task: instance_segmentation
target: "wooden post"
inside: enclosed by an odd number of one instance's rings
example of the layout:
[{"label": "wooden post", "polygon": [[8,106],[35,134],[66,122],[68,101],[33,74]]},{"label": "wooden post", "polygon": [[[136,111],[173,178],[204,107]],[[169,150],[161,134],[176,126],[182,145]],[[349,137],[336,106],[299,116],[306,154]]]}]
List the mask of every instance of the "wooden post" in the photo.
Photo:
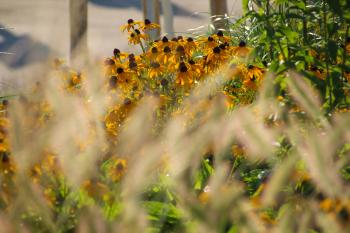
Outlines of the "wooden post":
[{"label": "wooden post", "polygon": [[174,30],[173,13],[173,9],[170,0],[161,0],[162,7],[163,13],[163,17],[164,23],[163,30],[169,37],[173,37],[174,35]]},{"label": "wooden post", "polygon": [[[159,0],[142,0],[142,5],[143,9],[144,19],[148,19],[152,22],[159,24],[160,24],[160,7]],[[160,34],[160,30],[156,30],[150,33],[151,39],[155,40],[153,39],[159,38]]]},{"label": "wooden post", "polygon": [[222,29],[226,29],[227,27],[227,19],[224,18],[227,13],[227,1],[225,0],[210,0],[211,14],[212,18],[212,22],[215,28],[215,30]]},{"label": "wooden post", "polygon": [[87,29],[88,23],[87,25],[88,11],[88,4],[87,0],[69,0],[70,22],[70,59],[73,64],[77,62],[81,63],[85,63],[87,60],[88,51],[87,40]]}]

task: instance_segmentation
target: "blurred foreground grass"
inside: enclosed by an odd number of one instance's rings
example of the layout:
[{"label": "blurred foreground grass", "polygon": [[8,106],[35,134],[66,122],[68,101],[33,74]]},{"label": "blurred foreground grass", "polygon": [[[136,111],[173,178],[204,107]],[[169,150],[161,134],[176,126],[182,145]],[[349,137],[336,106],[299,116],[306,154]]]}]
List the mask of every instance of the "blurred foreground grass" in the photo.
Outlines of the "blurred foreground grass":
[{"label": "blurred foreground grass", "polygon": [[[168,38],[163,36],[159,41],[149,41],[146,32],[159,26],[148,22],[129,21],[123,28],[129,36],[129,41],[142,49],[141,54],[127,54],[115,48],[112,56],[102,64],[91,64],[77,72],[57,58],[50,72],[22,94],[2,99],[0,117],[1,184],[0,199],[1,232],[243,232],[350,232],[350,210],[349,187],[350,172],[349,141],[350,116],[348,112],[347,71],[349,42],[346,38],[347,31],[338,31],[339,43],[346,42],[336,53],[335,62],[320,52],[302,57],[293,52],[294,44],[288,44],[291,34],[285,33],[286,38],[273,38],[265,44],[255,41],[265,35],[254,29],[254,25],[281,26],[279,18],[258,18],[265,6],[277,11],[281,9],[265,0],[266,5],[255,5],[247,14],[250,24],[243,21],[230,25],[229,30],[219,30],[206,36]],[[344,69],[340,77],[342,92],[337,97],[338,85],[332,73],[338,71],[338,66]],[[306,41],[296,39],[303,50],[312,49],[313,39],[308,37]],[[276,3],[282,7],[301,7],[299,1]],[[303,20],[298,18],[291,25],[303,24]],[[271,51],[271,43],[282,49]],[[318,7],[333,8],[326,2]],[[286,56],[283,46],[290,47]],[[323,32],[314,27],[314,33]],[[326,74],[319,69],[326,67]],[[248,34],[247,27],[253,28]]]}]

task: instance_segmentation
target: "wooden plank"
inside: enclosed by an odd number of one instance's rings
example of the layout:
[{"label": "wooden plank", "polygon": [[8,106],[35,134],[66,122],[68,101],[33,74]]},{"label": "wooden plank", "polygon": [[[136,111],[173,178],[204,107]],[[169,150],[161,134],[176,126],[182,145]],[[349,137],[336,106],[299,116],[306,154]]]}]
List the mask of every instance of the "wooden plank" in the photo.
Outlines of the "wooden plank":
[{"label": "wooden plank", "polygon": [[212,22],[216,30],[221,29],[226,29],[227,27],[227,21],[228,20],[224,19],[225,13],[226,15],[228,11],[227,8],[227,0],[210,0],[210,6],[211,10]]},{"label": "wooden plank", "polygon": [[[159,24],[160,24],[160,5],[159,0],[142,0],[142,4],[144,19],[148,19],[152,22]],[[160,37],[160,30],[155,30],[150,33],[151,39],[156,39]]]},{"label": "wooden plank", "polygon": [[173,9],[170,0],[161,0],[162,7],[163,13],[163,19],[164,23],[163,28],[162,26],[163,31],[167,36],[172,37],[174,36],[174,22],[173,17],[174,19],[173,13]]},{"label": "wooden plank", "polygon": [[88,51],[87,40],[88,15],[88,0],[69,0],[70,22],[70,57],[73,64],[77,59],[82,60],[86,60]]}]

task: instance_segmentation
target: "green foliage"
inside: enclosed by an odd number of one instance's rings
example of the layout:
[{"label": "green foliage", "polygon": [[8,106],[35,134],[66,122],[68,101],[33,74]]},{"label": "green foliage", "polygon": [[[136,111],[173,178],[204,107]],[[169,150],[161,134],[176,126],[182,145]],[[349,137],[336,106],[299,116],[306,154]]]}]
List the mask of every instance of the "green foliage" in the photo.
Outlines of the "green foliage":
[{"label": "green foliage", "polygon": [[350,101],[349,97],[344,91],[345,86],[347,86],[346,70],[348,70],[350,65],[349,57],[346,53],[346,41],[349,36],[349,16],[350,14],[349,1],[331,1],[297,0],[287,1],[281,0],[277,1],[263,0],[241,1],[246,9],[251,6],[242,19],[232,26],[232,30],[236,31],[242,37],[246,39],[249,45],[255,48],[256,60],[261,61],[268,65],[269,70],[279,74],[291,69],[297,70],[312,82],[322,95],[325,110],[329,112],[340,106],[349,105]]}]

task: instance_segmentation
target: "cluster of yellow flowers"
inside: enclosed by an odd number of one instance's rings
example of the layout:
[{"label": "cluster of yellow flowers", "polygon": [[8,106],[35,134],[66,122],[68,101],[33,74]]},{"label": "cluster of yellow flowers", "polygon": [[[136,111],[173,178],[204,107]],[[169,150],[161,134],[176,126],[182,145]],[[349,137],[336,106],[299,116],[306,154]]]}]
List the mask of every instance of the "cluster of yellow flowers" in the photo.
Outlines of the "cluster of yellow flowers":
[{"label": "cluster of yellow flowers", "polygon": [[[169,39],[165,36],[159,40],[151,41],[148,33],[152,30],[159,29],[159,25],[152,23],[148,20],[142,22],[129,19],[127,24],[123,26],[122,30],[128,33],[130,44],[139,45],[142,50],[141,54],[128,54],[114,48],[112,57],[107,58],[104,62],[104,90],[107,95],[115,95],[124,100],[106,107],[103,122],[106,134],[110,144],[101,153],[106,155],[110,154],[108,148],[113,148],[117,142],[119,131],[132,111],[143,97],[149,95],[156,96],[160,101],[158,112],[159,118],[176,113],[178,104],[197,86],[219,73],[225,75],[225,84],[216,90],[217,95],[226,96],[228,110],[237,104],[247,104],[251,103],[264,76],[264,69],[247,63],[251,50],[243,40],[237,45],[233,45],[232,36],[221,30],[211,36],[187,37],[180,36]],[[40,177],[60,177],[64,176],[55,152],[45,149],[37,162],[32,167],[29,172],[33,182],[44,185],[44,195],[53,206],[58,200],[56,189],[56,182],[48,183]],[[8,100],[4,100],[0,106],[0,132],[1,174],[4,178],[2,184],[4,192],[9,184],[5,181],[8,176],[8,183],[15,172],[15,164],[11,156],[7,133],[9,122],[7,111]],[[55,114],[45,98],[32,100],[22,96],[19,101],[28,111],[26,125],[30,125],[29,134],[48,124]],[[63,61],[57,59],[53,62],[55,70],[59,72],[63,84],[61,88],[65,93],[83,96],[84,82],[88,79],[88,75],[83,72],[77,72],[65,66]],[[127,168],[127,161],[115,155],[107,156],[106,174],[112,182],[119,182]],[[86,180],[82,187],[90,197],[104,198],[108,197],[109,188],[97,179]],[[33,92],[40,90],[41,84],[37,82]],[[4,200],[12,196],[1,192]],[[205,101],[211,102],[213,98],[209,98]]]}]

